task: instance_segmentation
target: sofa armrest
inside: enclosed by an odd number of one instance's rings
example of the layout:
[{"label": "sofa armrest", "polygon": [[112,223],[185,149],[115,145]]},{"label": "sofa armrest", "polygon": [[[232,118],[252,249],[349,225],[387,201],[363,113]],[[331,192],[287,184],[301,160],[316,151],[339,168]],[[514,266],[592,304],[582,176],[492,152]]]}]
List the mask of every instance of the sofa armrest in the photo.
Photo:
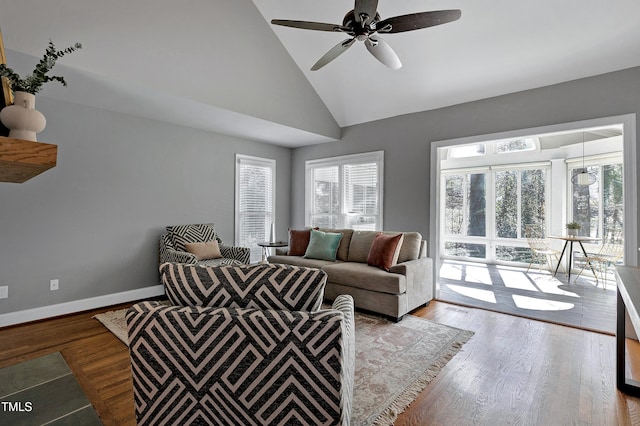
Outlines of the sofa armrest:
[{"label": "sofa armrest", "polygon": [[219,247],[221,253],[224,258],[233,259],[238,261],[244,264],[250,264],[250,255],[251,253],[250,248],[245,247],[233,246],[226,246],[222,245]]},{"label": "sofa armrest", "polygon": [[413,300],[423,300],[425,304],[433,298],[433,291],[432,274],[433,262],[431,258],[424,257],[417,259],[403,262],[395,265],[390,268],[390,272],[405,275],[407,284],[407,296]]},{"label": "sofa armrest", "polygon": [[343,367],[341,373],[341,380],[342,386],[340,391],[342,404],[349,404],[342,407],[341,412],[343,416],[339,424],[346,425],[350,424],[350,413],[352,412],[355,366],[355,323],[354,302],[352,296],[343,294],[338,296],[334,301],[331,308],[342,312],[344,316],[344,320],[342,324],[342,353]]}]

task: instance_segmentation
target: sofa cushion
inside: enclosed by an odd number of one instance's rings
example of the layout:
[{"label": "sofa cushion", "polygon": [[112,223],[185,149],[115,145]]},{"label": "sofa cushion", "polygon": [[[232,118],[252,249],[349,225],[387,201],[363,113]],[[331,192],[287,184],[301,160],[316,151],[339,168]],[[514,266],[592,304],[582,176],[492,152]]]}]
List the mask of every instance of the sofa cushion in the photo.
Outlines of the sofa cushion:
[{"label": "sofa cushion", "polygon": [[200,306],[274,309],[296,311],[316,311],[321,305],[327,276],[322,270],[286,265],[263,264],[257,265],[210,267],[172,263],[165,263],[160,267],[161,281],[165,287],[166,294],[173,305],[184,306]]},{"label": "sofa cushion", "polygon": [[340,242],[336,256],[337,260],[347,261],[351,239],[353,234],[353,229],[339,229],[321,228],[317,229],[324,232],[338,233],[342,233],[343,236]]},{"label": "sofa cushion", "polygon": [[368,255],[374,239],[379,231],[354,231],[351,240],[348,256],[348,262],[354,262],[367,263]]},{"label": "sofa cushion", "polygon": [[422,235],[418,232],[403,232],[404,236],[399,255],[398,260],[398,264],[409,260],[414,260],[419,258],[421,249],[422,241]]},{"label": "sofa cushion", "polygon": [[217,238],[217,234],[213,223],[208,223],[206,224],[193,224],[185,225],[167,226],[166,229],[173,243],[174,249],[180,251],[186,251],[185,243],[209,241],[216,239],[220,242],[221,241]]},{"label": "sofa cushion", "polygon": [[305,258],[301,256],[277,255],[273,255],[268,257],[268,261],[273,264],[283,264],[320,269],[325,266],[332,264],[342,262],[338,260],[334,261],[330,261],[317,259],[313,259]]},{"label": "sofa cushion", "polygon": [[401,294],[406,292],[406,278],[404,275],[386,272],[376,267],[370,266],[365,263],[345,262],[325,265],[322,270],[327,273],[329,282],[343,285],[351,287],[355,287],[378,292],[393,294]]},{"label": "sofa cushion", "polygon": [[391,235],[387,235],[379,232],[375,237],[370,249],[367,260],[367,264],[371,266],[375,266],[387,271],[394,265],[397,263],[398,258],[403,239],[403,234]]},{"label": "sofa cushion", "polygon": [[311,233],[311,229],[296,230],[289,228],[289,239],[288,243],[289,249],[287,254],[293,256],[303,256],[305,253],[309,243]]},{"label": "sofa cushion", "polygon": [[335,233],[325,232],[313,229],[312,228],[309,244],[304,255],[305,258],[317,259],[335,261],[339,243],[343,236],[343,233]]},{"label": "sofa cushion", "polygon": [[198,260],[202,260],[217,259],[222,257],[218,243],[215,239],[211,241],[201,242],[185,243],[185,247],[187,252],[194,254]]}]

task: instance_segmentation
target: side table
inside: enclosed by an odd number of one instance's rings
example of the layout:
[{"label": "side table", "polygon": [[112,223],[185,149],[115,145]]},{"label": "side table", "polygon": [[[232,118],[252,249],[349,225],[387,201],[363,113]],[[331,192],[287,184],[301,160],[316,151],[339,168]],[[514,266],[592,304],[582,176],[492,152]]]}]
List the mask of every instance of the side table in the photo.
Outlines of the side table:
[{"label": "side table", "polygon": [[266,242],[258,243],[258,247],[259,246],[263,248],[262,261],[261,259],[260,263],[268,263],[269,249],[272,248],[277,248],[284,247],[288,246],[288,242],[278,241],[276,242]]}]

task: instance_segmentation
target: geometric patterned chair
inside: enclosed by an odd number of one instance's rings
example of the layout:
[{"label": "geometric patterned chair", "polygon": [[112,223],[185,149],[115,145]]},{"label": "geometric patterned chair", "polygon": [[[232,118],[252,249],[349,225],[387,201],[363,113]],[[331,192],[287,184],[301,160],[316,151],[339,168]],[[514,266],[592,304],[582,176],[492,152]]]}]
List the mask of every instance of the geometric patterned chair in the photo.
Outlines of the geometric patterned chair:
[{"label": "geometric patterned chair", "polygon": [[338,296],[329,310],[320,309],[327,275],[319,269],[272,264],[212,267],[165,263],[161,268],[161,274],[171,305],[154,302],[141,302],[129,308],[127,316],[136,416],[139,425],[176,424],[230,425],[349,424],[351,414],[355,356],[353,299],[347,295]]},{"label": "geometric patterned chair", "polygon": [[[209,223],[207,224],[195,224],[171,226],[166,227],[167,233],[161,235],[159,244],[160,264],[167,262],[175,262],[189,264],[196,264],[210,266],[248,264],[250,261],[250,249],[245,247],[225,246],[215,230],[214,224]],[[186,244],[193,243],[205,243],[203,242],[216,241],[222,257],[203,260],[199,260],[196,255],[187,251]]]}]

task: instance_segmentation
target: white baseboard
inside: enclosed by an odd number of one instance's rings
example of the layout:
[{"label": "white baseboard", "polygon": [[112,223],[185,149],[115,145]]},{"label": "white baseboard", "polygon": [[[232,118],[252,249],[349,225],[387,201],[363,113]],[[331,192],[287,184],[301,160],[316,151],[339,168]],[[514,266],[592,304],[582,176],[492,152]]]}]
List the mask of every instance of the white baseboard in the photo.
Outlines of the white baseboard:
[{"label": "white baseboard", "polygon": [[36,308],[30,309],[4,314],[0,314],[0,327],[9,326],[68,314],[119,304],[159,296],[164,294],[164,285],[156,285],[139,289],[101,296]]}]

